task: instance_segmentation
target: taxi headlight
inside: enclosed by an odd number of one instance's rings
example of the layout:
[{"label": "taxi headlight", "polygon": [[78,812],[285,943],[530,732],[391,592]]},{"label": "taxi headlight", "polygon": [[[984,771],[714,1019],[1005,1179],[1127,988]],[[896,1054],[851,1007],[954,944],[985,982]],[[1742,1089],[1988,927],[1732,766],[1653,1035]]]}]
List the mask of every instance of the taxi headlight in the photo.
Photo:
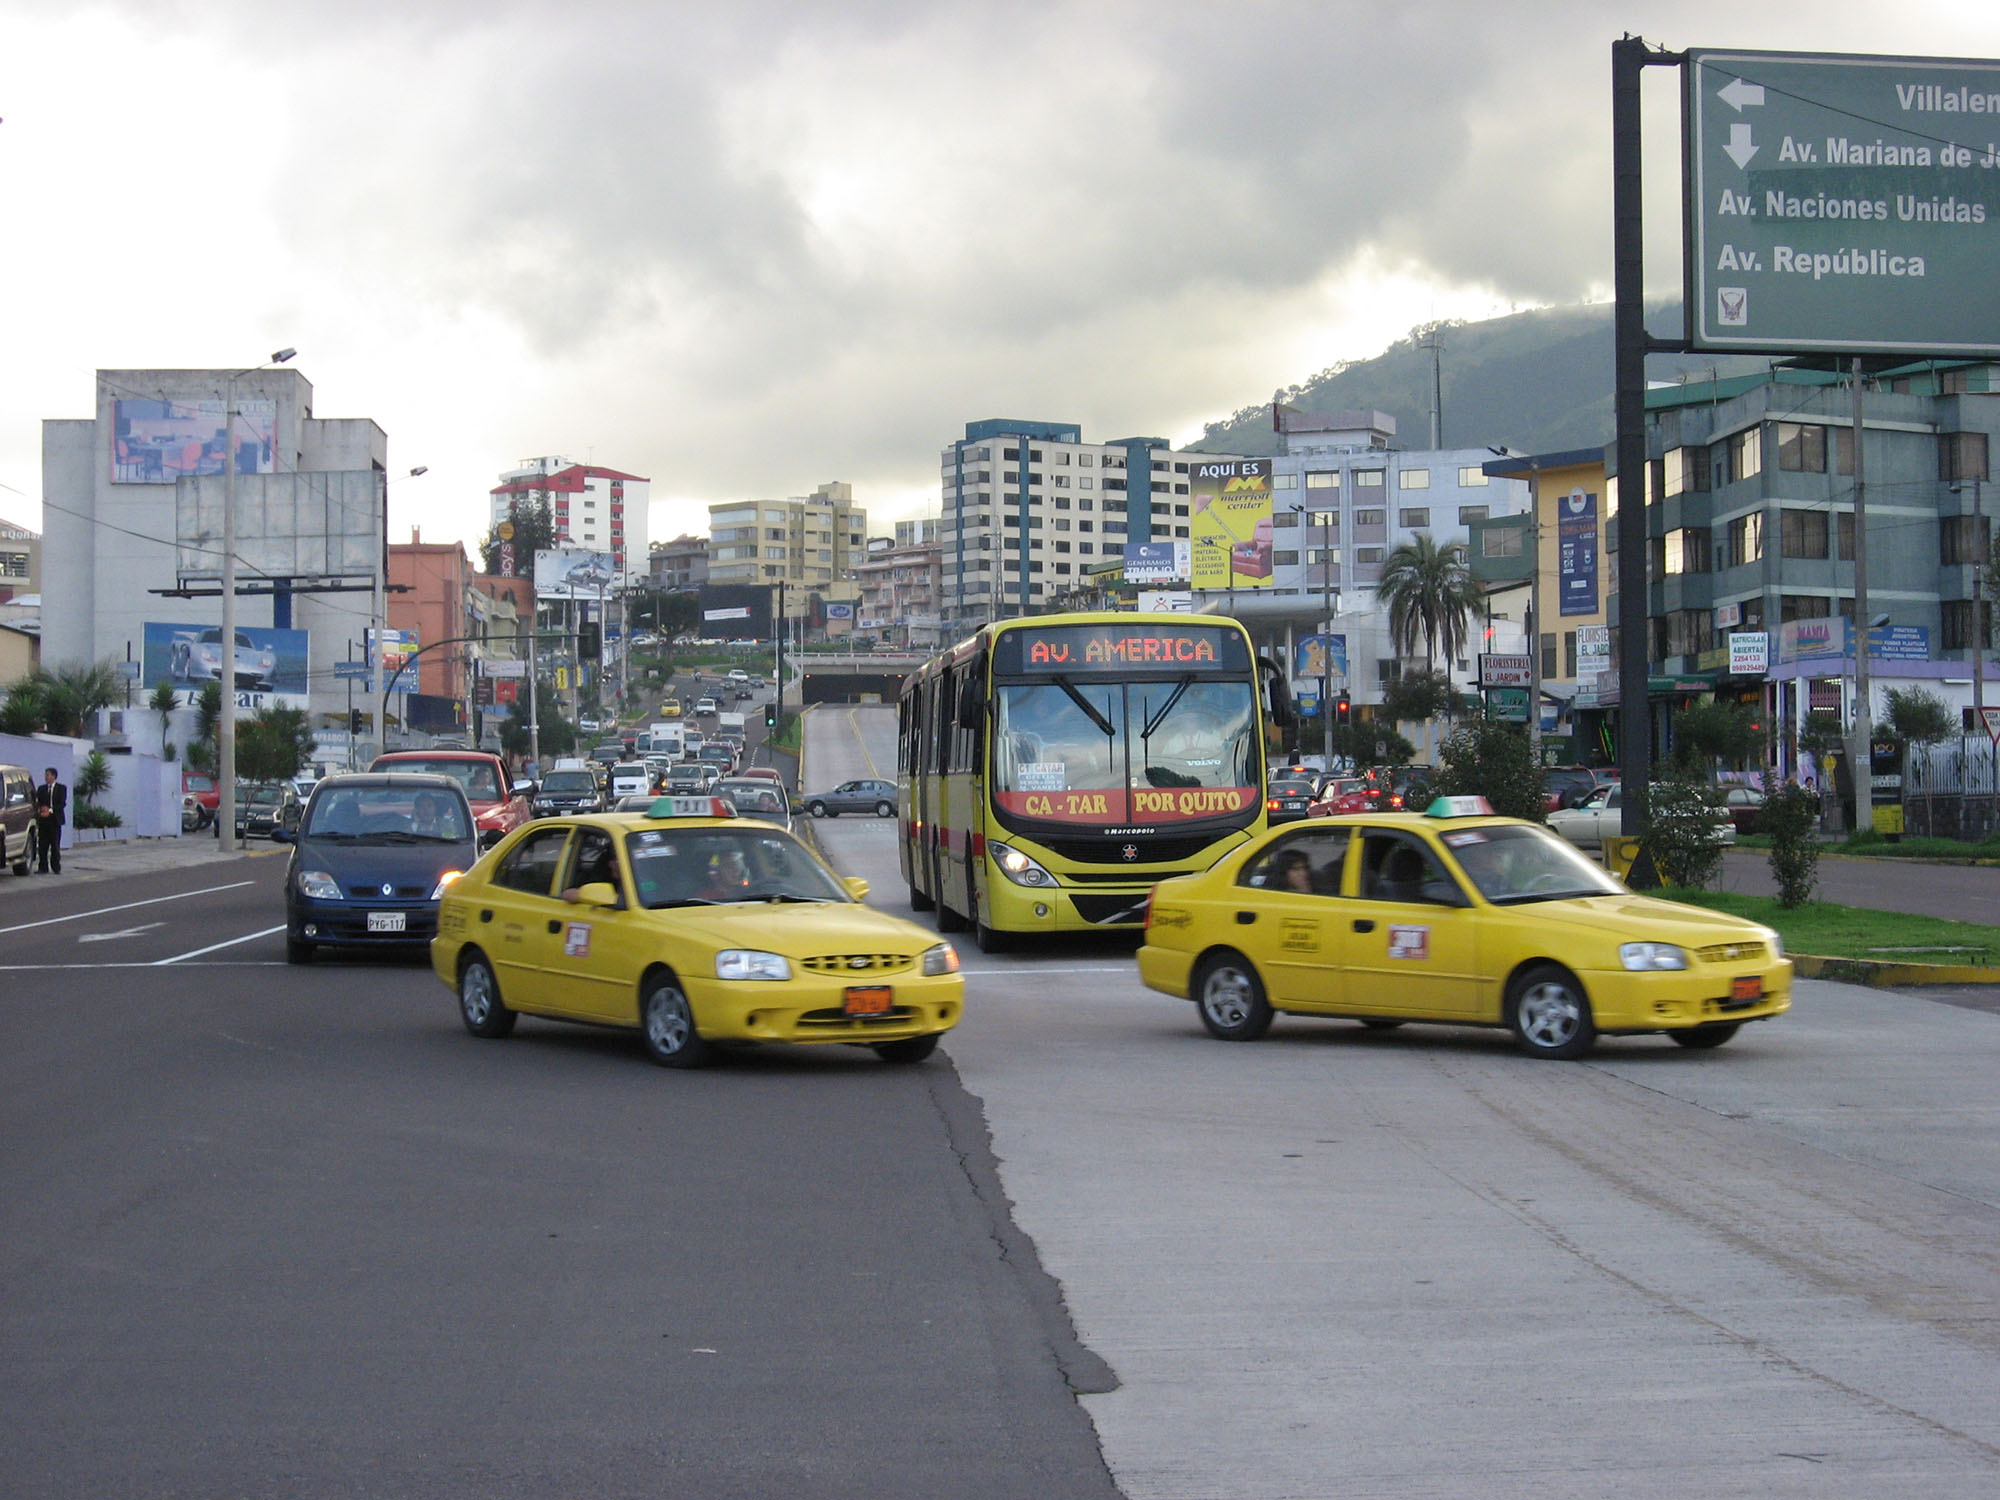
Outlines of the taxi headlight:
[{"label": "taxi headlight", "polygon": [[1775,957],[1782,959],[1787,956],[1782,935],[1774,929],[1765,929],[1765,935],[1771,945]]},{"label": "taxi headlight", "polygon": [[922,973],[926,976],[939,976],[959,972],[960,961],[954,947],[948,942],[933,946],[924,953],[922,959]]},{"label": "taxi headlight", "polygon": [[439,900],[449,886],[461,876],[462,872],[455,870],[448,870],[442,873],[429,898],[434,901]]},{"label": "taxi headlight", "polygon": [[1636,942],[1621,945],[1619,952],[1622,965],[1627,970],[1635,971],[1654,970],[1683,970],[1689,967],[1687,951],[1675,945],[1652,942]]},{"label": "taxi headlight", "polygon": [[300,870],[296,879],[300,894],[310,899],[321,900],[339,900],[342,893],[336,880],[327,872],[314,869]]},{"label": "taxi headlight", "polygon": [[789,961],[781,955],[760,950],[724,950],[717,954],[715,965],[716,978],[724,980],[789,980],[792,976]]},{"label": "taxi headlight", "polygon": [[1033,859],[1007,844],[989,840],[986,847],[1000,869],[1014,883],[1029,887],[1054,887],[1057,883],[1052,875]]}]

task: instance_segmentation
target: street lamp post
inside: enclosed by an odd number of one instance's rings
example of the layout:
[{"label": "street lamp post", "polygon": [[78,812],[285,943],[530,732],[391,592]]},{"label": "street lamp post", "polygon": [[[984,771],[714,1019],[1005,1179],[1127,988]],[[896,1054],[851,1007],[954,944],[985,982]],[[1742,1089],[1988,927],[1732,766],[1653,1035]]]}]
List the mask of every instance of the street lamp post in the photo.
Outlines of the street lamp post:
[{"label": "street lamp post", "polygon": [[234,387],[238,377],[285,363],[296,356],[296,349],[287,348],[274,352],[266,364],[230,373],[225,377],[223,449],[224,497],[220,643],[221,709],[218,724],[218,837],[234,839],[236,807],[235,705],[236,679],[236,525],[235,490],[236,460],[234,426],[235,410]]}]

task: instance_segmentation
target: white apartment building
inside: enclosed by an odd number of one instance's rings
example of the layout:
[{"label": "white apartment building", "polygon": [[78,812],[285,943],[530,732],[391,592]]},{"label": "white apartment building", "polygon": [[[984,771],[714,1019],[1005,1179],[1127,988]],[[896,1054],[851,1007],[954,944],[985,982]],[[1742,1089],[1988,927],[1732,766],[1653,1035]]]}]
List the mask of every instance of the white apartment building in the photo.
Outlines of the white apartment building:
[{"label": "white apartment building", "polygon": [[[629,582],[642,582],[649,568],[649,478],[593,465],[576,463],[559,455],[527,460],[501,476],[501,481],[490,493],[490,519],[494,525],[508,518],[511,509],[521,504],[547,500],[558,545],[613,554],[619,574]],[[529,573],[532,562],[524,559],[517,563],[518,572]]]},{"label": "white apartment building", "polygon": [[963,635],[992,619],[1030,614],[1049,607],[1086,582],[1093,567],[1122,560],[1125,543],[1189,538],[1189,464],[1219,456],[1174,450],[1163,439],[1142,437],[1086,444],[1076,424],[992,419],[967,424],[964,437],[941,451],[941,609],[947,634]]}]

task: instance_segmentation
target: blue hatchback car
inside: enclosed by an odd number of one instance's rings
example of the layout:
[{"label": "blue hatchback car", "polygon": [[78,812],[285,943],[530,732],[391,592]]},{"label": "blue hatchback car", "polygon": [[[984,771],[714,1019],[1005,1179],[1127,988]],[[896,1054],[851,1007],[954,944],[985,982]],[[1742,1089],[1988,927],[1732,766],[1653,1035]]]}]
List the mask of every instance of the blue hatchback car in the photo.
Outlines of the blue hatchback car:
[{"label": "blue hatchback car", "polygon": [[460,784],[450,776],[406,773],[363,773],[328,776],[316,785],[295,834],[276,836],[295,845],[285,881],[288,961],[309,963],[319,947],[362,949],[407,948],[419,951],[434,938],[443,889],[480,857],[473,814]]}]

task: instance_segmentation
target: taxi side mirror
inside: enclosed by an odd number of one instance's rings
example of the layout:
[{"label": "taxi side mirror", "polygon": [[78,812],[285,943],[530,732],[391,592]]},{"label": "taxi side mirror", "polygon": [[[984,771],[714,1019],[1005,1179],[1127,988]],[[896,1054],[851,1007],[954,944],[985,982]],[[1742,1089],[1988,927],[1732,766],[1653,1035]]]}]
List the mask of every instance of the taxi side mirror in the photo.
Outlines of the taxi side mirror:
[{"label": "taxi side mirror", "polygon": [[851,876],[843,878],[841,883],[853,899],[857,901],[865,901],[871,889],[868,881],[862,877]]},{"label": "taxi side mirror", "polygon": [[585,884],[576,891],[578,904],[595,907],[616,908],[620,905],[620,897],[616,886],[608,882],[597,881]]}]

